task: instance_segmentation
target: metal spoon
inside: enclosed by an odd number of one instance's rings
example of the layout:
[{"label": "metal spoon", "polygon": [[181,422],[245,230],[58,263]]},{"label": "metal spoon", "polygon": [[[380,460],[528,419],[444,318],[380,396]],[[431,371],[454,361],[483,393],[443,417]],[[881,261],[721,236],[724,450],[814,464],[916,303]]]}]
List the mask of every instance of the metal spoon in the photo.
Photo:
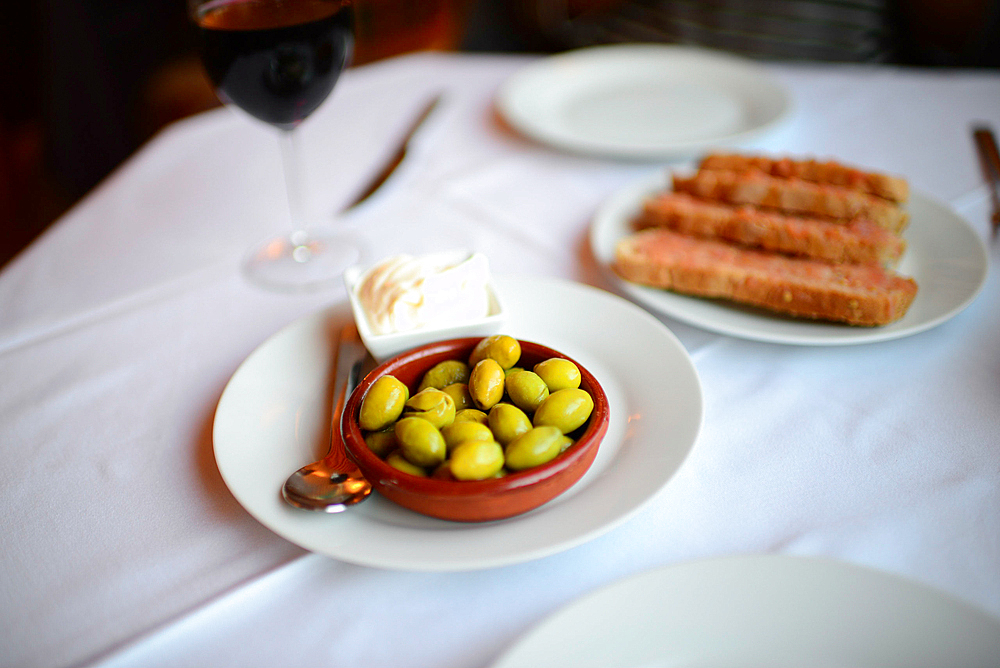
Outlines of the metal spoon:
[{"label": "metal spoon", "polygon": [[367,498],[371,492],[371,485],[346,455],[343,444],[340,421],[347,398],[359,382],[362,365],[367,353],[358,335],[356,327],[353,323],[344,327],[340,335],[336,365],[336,382],[333,402],[331,444],[329,452],[322,460],[306,465],[288,477],[282,489],[282,496],[286,502],[301,509],[334,513],[343,511]]}]

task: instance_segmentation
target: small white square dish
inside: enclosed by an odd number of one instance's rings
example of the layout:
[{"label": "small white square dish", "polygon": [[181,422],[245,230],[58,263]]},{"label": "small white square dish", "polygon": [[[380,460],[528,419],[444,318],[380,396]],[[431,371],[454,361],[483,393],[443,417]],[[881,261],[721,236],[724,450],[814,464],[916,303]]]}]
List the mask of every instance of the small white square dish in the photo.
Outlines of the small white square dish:
[{"label": "small white square dish", "polygon": [[[465,250],[455,250],[417,257],[403,255],[385,259],[370,267],[351,267],[345,271],[344,278],[356,326],[364,344],[376,361],[381,362],[402,352],[435,341],[464,337],[483,336],[499,333],[505,321],[504,310],[490,277],[485,256]],[[455,306],[464,302],[479,303],[465,309]]]}]

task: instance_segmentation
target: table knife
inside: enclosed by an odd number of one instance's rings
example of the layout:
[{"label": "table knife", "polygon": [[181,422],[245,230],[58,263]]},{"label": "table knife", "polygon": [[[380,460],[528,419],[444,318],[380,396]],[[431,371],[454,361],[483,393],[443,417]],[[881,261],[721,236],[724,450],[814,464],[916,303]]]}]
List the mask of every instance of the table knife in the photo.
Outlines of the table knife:
[{"label": "table knife", "polygon": [[995,236],[1000,226],[1000,155],[995,137],[991,129],[985,126],[974,127],[973,133],[981,161],[983,171],[989,187],[993,206],[992,227]]},{"label": "table knife", "polygon": [[383,185],[402,162],[406,155],[407,149],[413,137],[440,102],[443,94],[438,94],[429,101],[412,123],[400,141],[398,146],[384,166],[350,203],[344,207],[344,211],[354,208],[366,200],[372,195]]}]

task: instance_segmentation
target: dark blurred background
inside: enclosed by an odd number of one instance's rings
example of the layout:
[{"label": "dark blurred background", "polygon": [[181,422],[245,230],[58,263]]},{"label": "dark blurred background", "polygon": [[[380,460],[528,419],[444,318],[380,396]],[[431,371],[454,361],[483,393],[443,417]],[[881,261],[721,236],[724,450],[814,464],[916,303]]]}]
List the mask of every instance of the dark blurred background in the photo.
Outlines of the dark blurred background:
[{"label": "dark blurred background", "polygon": [[[9,0],[0,23],[0,44],[4,65],[0,70],[0,263],[2,266],[163,126],[219,104],[196,58],[194,36],[187,18],[185,0]],[[420,49],[548,53],[591,44],[630,41],[655,41],[704,45],[766,60],[799,61],[883,62],[941,68],[995,68],[1000,66],[1000,0],[355,0],[359,24],[354,66]]]}]

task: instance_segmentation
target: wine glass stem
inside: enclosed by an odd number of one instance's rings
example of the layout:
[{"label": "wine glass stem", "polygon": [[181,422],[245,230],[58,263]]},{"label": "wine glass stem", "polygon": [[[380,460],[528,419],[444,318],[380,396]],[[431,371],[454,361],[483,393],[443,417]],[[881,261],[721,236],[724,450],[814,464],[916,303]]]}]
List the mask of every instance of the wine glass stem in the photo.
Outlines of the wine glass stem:
[{"label": "wine glass stem", "polygon": [[291,225],[290,241],[296,248],[293,255],[297,261],[304,261],[309,256],[309,250],[305,245],[307,238],[304,221],[298,146],[294,129],[281,129],[280,134],[280,143]]}]

